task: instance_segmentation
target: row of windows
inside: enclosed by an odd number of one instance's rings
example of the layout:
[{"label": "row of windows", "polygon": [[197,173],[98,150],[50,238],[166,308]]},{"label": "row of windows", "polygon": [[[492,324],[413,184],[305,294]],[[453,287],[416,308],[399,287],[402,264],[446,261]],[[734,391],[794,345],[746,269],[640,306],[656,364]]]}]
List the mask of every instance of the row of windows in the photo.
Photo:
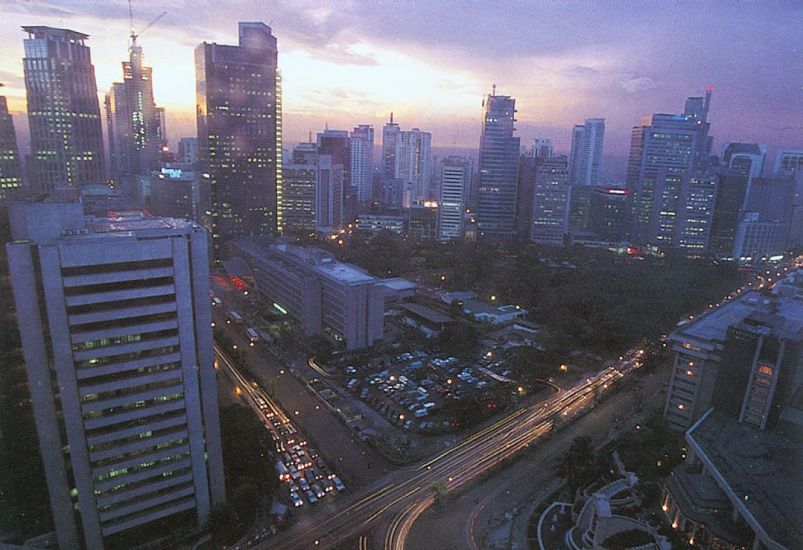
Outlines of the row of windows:
[{"label": "row of windows", "polygon": [[189,451],[166,457],[155,461],[147,461],[132,467],[118,469],[94,476],[93,477],[94,481],[99,482],[108,479],[141,471],[157,465],[163,465],[178,461],[189,457]]},{"label": "row of windows", "polygon": [[175,440],[164,442],[131,452],[91,462],[91,466],[94,468],[100,468],[141,456],[144,456],[164,449],[168,449],[184,445],[188,442],[188,438],[184,437]]},{"label": "row of windows", "polygon": [[84,419],[103,418],[136,410],[149,407],[154,405],[158,405],[182,399],[184,395],[182,391],[177,392],[149,399],[141,400],[129,404],[98,410],[90,411],[82,415]]},{"label": "row of windows", "polygon": [[106,489],[95,489],[94,493],[96,497],[110,496],[119,492],[132,490],[152,484],[157,483],[165,479],[186,474],[191,473],[191,468],[190,466],[168,471],[152,477],[147,478],[143,480],[131,483],[125,483]]}]

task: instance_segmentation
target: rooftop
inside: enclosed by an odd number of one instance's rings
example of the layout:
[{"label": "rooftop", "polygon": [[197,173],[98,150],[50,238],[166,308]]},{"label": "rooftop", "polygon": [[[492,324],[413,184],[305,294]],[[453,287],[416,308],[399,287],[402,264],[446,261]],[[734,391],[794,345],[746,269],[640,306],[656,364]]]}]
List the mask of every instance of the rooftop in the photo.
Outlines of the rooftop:
[{"label": "rooftop", "polygon": [[472,299],[466,299],[463,306],[464,310],[469,313],[474,314],[482,313],[492,315],[504,315],[519,312],[526,315],[527,311],[511,304],[500,306],[494,306],[478,300]]},{"label": "rooftop", "polygon": [[704,452],[702,458],[710,462],[727,484],[722,488],[728,495],[733,505],[752,515],[768,537],[787,548],[795,548],[803,538],[803,468],[803,440],[800,433],[785,433],[779,430],[763,431],[712,411],[687,432],[686,439]]},{"label": "rooftop", "polygon": [[420,304],[410,303],[406,303],[401,306],[404,310],[406,310],[434,324],[443,324],[451,322],[453,319],[447,315],[426,306]]},{"label": "rooftop", "polygon": [[380,279],[381,284],[387,287],[397,291],[402,290],[413,290],[417,288],[417,284],[405,278],[399,277],[392,277],[394,278]]}]

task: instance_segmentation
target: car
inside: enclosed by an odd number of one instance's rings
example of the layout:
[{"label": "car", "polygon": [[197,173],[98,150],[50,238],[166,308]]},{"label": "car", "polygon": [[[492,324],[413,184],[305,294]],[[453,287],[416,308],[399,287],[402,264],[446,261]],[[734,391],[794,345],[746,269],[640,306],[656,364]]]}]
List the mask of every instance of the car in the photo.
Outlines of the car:
[{"label": "car", "polygon": [[314,475],[316,480],[319,480],[323,478],[325,476],[324,475],[321,470],[317,468],[313,468],[312,471]]},{"label": "car", "polygon": [[303,491],[307,492],[310,488],[310,487],[309,483],[303,478],[302,477],[299,481],[299,485]]},{"label": "car", "polygon": [[313,472],[313,470],[309,469],[308,469],[304,472],[304,476],[307,481],[311,484],[315,482],[316,478]]},{"label": "car", "polygon": [[312,490],[307,490],[305,493],[308,499],[311,504],[314,504],[318,499]]},{"label": "car", "polygon": [[332,477],[332,482],[339,493],[345,491],[346,487],[345,486],[340,479],[336,476]]},{"label": "car", "polygon": [[303,506],[304,503],[302,498],[300,497],[298,493],[294,492],[290,492],[290,496],[294,506],[297,507]]},{"label": "car", "polygon": [[289,491],[292,493],[297,493],[298,491],[298,485],[296,485],[296,483],[292,481],[291,480],[288,484]]},{"label": "car", "polygon": [[324,467],[323,470],[324,475],[327,479],[331,479],[334,477],[334,473],[332,471],[329,467]]},{"label": "car", "polygon": [[315,485],[312,485],[311,489],[319,499],[324,497],[326,493],[318,484],[313,484]]},{"label": "car", "polygon": [[332,482],[331,481],[327,479],[323,479],[322,481],[321,479],[321,485],[325,492],[331,492],[334,490],[334,486]]}]

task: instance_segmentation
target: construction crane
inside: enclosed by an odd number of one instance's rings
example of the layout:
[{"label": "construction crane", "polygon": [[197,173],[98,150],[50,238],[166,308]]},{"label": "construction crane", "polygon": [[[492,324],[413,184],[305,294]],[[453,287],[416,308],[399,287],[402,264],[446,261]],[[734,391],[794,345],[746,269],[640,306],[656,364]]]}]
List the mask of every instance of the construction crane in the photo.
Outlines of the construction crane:
[{"label": "construction crane", "polygon": [[136,42],[137,38],[157,22],[165,15],[167,14],[167,11],[164,11],[152,20],[143,28],[138,32],[134,32],[133,21],[133,16],[132,5],[131,0],[128,1],[129,8],[130,30],[130,35],[132,46],[136,46]]}]

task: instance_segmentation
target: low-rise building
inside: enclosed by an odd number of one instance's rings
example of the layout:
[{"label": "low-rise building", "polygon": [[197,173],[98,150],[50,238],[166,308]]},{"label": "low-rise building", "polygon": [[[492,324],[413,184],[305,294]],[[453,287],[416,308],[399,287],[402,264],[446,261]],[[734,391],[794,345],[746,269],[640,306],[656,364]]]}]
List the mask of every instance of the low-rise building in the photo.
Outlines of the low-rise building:
[{"label": "low-rise building", "polygon": [[494,306],[478,300],[468,299],[463,302],[463,310],[465,314],[469,315],[478,321],[487,322],[493,325],[499,325],[509,323],[526,316],[527,310],[515,305]]},{"label": "low-rise building", "polygon": [[455,321],[451,317],[443,313],[423,305],[414,303],[407,303],[401,305],[402,313],[402,317],[405,324],[417,329],[428,338],[434,337],[438,336],[445,327]]}]

